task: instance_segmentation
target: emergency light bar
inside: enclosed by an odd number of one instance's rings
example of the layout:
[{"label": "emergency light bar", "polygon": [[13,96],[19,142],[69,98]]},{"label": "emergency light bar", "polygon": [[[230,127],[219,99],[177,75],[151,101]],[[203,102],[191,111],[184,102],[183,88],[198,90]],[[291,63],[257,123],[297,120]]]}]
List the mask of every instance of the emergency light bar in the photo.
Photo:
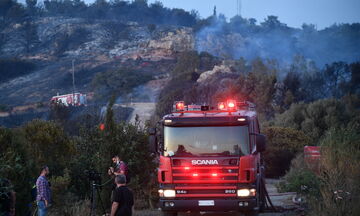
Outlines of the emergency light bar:
[{"label": "emergency light bar", "polygon": [[184,101],[176,101],[174,105],[175,106],[175,110],[178,111],[184,111],[185,109],[185,105]]},{"label": "emergency light bar", "polygon": [[[247,101],[238,102],[235,100],[230,99],[232,100],[228,100],[225,102],[219,102],[216,109],[220,111],[233,111],[241,109],[250,110],[254,110],[256,106],[252,103]],[[175,112],[189,111],[205,111],[216,110],[214,107],[211,107],[207,105],[197,105],[193,104],[189,105],[185,105],[184,101],[176,101],[173,106],[173,108]]]}]

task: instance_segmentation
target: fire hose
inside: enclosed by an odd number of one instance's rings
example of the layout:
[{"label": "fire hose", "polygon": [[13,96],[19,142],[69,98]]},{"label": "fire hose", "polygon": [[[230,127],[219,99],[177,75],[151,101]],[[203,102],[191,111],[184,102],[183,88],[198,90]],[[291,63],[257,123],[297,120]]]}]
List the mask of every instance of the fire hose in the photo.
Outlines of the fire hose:
[{"label": "fire hose", "polygon": [[276,212],[278,211],[274,205],[273,204],[271,200],[265,185],[265,178],[261,178],[261,184],[263,188],[261,189],[264,191],[265,201],[264,199],[265,204],[265,208],[264,211]]}]

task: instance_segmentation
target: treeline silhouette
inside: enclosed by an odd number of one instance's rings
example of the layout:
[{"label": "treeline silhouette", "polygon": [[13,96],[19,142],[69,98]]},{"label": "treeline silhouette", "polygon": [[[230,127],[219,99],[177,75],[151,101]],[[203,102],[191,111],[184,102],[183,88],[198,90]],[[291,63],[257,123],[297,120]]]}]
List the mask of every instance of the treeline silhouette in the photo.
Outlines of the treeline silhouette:
[{"label": "treeline silhouette", "polygon": [[196,24],[198,17],[197,11],[188,12],[182,9],[175,8],[171,9],[164,7],[161,2],[157,2],[150,4],[145,0],[124,1],[120,0],[109,1],[103,0],[97,0],[91,4],[87,4],[83,1],[79,0],[45,0],[42,4],[38,4],[38,0],[26,0],[26,5],[22,5],[15,0],[2,0],[0,3],[0,12],[2,20],[20,20],[26,17],[33,17],[40,16],[44,17],[49,16],[60,16],[77,18],[96,19],[107,19],[123,21],[132,21],[147,24],[151,23],[187,26],[192,26]]}]

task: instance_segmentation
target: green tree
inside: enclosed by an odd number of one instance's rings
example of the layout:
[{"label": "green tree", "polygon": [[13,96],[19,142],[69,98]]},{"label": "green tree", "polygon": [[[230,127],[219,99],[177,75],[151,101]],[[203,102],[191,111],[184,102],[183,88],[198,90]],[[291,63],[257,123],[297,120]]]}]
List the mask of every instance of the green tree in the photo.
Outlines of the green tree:
[{"label": "green tree", "polygon": [[[145,201],[149,201],[151,197],[152,186],[155,183],[153,177],[154,177],[155,167],[154,158],[150,154],[147,147],[148,137],[144,130],[140,128],[138,122],[133,125],[124,122],[118,123],[114,122],[112,107],[114,103],[114,97],[110,102],[107,109],[105,125],[105,130],[100,134],[101,140],[101,144],[98,149],[99,161],[98,170],[103,173],[103,179],[108,179],[107,172],[111,159],[115,155],[119,155],[121,159],[127,163],[131,177],[130,185],[136,193],[136,197]],[[102,192],[104,198],[109,197],[110,193],[110,187]]]},{"label": "green tree", "polygon": [[271,117],[274,113],[274,108],[272,104],[273,100],[273,96],[275,92],[275,88],[276,78],[277,69],[272,67],[271,65],[267,65],[260,59],[255,59],[251,65],[251,69],[248,74],[241,74],[238,80],[239,91],[238,89],[239,98],[243,100],[248,100],[254,102],[257,106],[257,110],[259,114],[261,119],[267,119]]},{"label": "green tree", "polygon": [[279,21],[277,16],[276,16],[271,15],[267,17],[264,21],[264,22],[261,23],[261,27],[262,25],[265,29],[272,30],[277,29],[283,27],[287,26],[285,25],[287,24],[284,24]]},{"label": "green tree", "polygon": [[26,0],[26,5],[29,15],[33,16],[38,14],[36,13],[38,12],[37,9],[38,9],[36,5],[37,5],[37,0]]},{"label": "green tree", "polygon": [[29,203],[30,197],[30,191],[32,186],[33,180],[32,178],[35,173],[33,173],[33,167],[28,164],[28,158],[26,153],[26,149],[23,144],[23,137],[21,131],[17,129],[13,129],[13,130],[0,127],[0,178],[4,178],[10,180],[14,188],[13,188],[17,195],[16,201],[16,210],[17,214],[25,214],[27,210],[25,207]]},{"label": "green tree", "polygon": [[331,97],[339,98],[346,94],[349,90],[349,89],[348,85],[351,80],[351,72],[349,66],[349,65],[344,62],[335,62],[330,65],[326,65],[324,71],[325,87],[325,91],[329,92]]},{"label": "green tree", "polygon": [[26,13],[25,9],[23,5],[13,0],[4,0],[0,1],[0,15],[2,19],[5,23],[8,23],[14,21],[18,22],[22,21],[25,17]]},{"label": "green tree", "polygon": [[40,166],[48,165],[54,175],[62,175],[64,170],[69,164],[75,149],[73,141],[66,135],[60,125],[50,121],[37,120],[33,120],[25,125],[23,129],[25,141],[25,145],[28,152],[29,159],[28,163],[32,165],[36,170],[40,170]]},{"label": "green tree", "polygon": [[351,75],[350,88],[350,92],[353,94],[359,94],[360,92],[360,62],[356,62],[351,64],[350,65]]}]

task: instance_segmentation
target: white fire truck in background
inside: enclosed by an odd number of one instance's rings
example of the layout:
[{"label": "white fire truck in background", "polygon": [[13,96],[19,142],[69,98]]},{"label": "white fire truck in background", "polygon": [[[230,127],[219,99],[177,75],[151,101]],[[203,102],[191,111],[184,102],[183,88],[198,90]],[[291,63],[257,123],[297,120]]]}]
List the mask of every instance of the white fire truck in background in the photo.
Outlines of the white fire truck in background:
[{"label": "white fire truck in background", "polygon": [[69,106],[84,106],[87,104],[86,95],[87,94],[77,93],[73,93],[71,94],[59,95],[51,97],[51,103],[54,104],[60,104],[68,107]]}]

